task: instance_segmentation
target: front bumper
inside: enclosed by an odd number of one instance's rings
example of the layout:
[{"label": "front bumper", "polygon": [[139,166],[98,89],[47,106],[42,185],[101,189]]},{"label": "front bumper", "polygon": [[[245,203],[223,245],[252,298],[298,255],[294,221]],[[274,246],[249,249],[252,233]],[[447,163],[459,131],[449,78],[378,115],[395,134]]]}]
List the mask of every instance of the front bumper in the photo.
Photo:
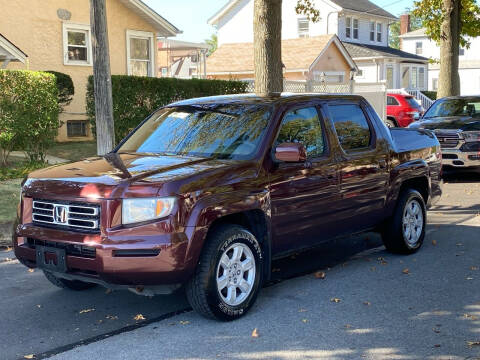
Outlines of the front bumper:
[{"label": "front bumper", "polygon": [[446,149],[442,149],[442,164],[445,166],[450,166],[459,168],[476,167],[480,167],[480,152],[465,152],[458,149]]},{"label": "front bumper", "polygon": [[187,252],[189,243],[194,238],[187,236],[188,230],[182,229],[175,231],[169,228],[166,220],[126,229],[119,229],[100,234],[87,234],[37,226],[33,224],[17,225],[13,237],[13,243],[16,257],[25,265],[32,268],[37,267],[36,260],[36,246],[40,245],[66,249],[66,272],[55,273],[56,276],[68,279],[97,283],[110,288],[133,288],[140,289],[157,287],[155,293],[169,293],[168,289],[173,290],[186,281],[193,274],[194,264],[188,260]]}]

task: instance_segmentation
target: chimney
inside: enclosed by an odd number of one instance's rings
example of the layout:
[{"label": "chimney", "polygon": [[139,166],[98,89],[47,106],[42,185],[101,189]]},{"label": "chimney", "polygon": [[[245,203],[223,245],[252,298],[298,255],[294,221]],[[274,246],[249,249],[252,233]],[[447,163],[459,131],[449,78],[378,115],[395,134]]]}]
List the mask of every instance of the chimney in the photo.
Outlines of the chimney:
[{"label": "chimney", "polygon": [[400,35],[402,35],[408,32],[410,32],[410,14],[406,13],[408,14],[402,14],[400,17]]}]

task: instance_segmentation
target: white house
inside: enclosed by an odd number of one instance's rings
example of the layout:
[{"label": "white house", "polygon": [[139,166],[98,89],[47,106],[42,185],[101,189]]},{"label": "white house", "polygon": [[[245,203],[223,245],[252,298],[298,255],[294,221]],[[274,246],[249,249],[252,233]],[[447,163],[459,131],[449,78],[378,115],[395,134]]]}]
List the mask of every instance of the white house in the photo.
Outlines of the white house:
[{"label": "white house", "polygon": [[[398,21],[396,17],[368,0],[316,0],[314,5],[320,12],[320,21],[312,23],[303,15],[296,14],[295,7],[297,0],[282,0],[282,40],[306,37],[312,37],[329,34],[335,34],[343,43],[357,65],[359,70],[356,75],[356,82],[372,82],[387,81],[388,88],[408,88],[425,90],[427,86],[427,69],[428,59],[417,55],[390,48],[388,44],[388,28],[391,23]],[[209,19],[209,24],[216,26],[217,30],[219,46],[229,43],[253,43],[253,0],[231,0]]]},{"label": "white house", "polygon": [[[438,45],[426,35],[425,29],[421,29],[409,32],[400,36],[401,40],[401,46],[402,50],[409,53],[423,56],[433,60],[429,65],[428,76],[428,89],[436,91],[438,88],[440,49]],[[461,89],[461,95],[469,95],[480,94],[480,37],[471,39],[471,46],[467,49],[460,49],[459,64],[459,70]]]}]

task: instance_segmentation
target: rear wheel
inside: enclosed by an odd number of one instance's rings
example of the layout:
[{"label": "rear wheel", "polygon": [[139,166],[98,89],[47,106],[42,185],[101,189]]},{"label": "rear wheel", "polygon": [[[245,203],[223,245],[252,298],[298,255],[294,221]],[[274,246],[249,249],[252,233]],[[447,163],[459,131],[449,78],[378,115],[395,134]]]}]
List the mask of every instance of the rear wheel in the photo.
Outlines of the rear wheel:
[{"label": "rear wheel", "polygon": [[385,122],[385,123],[387,126],[387,127],[391,128],[396,127],[396,125],[394,121],[390,119],[387,119]]},{"label": "rear wheel", "polygon": [[238,225],[221,225],[214,230],[207,240],[194,276],[187,284],[186,289],[187,297],[192,307],[203,316],[224,321],[229,321],[240,317],[248,311],[255,301],[262,281],[263,257],[259,243],[252,233]]},{"label": "rear wheel", "polygon": [[400,194],[394,214],[387,224],[385,229],[382,234],[384,244],[388,251],[395,253],[411,254],[415,252],[422,246],[425,235],[426,217],[426,207],[423,198],[419,192],[413,189],[409,189],[404,191]]},{"label": "rear wheel", "polygon": [[60,278],[47,271],[44,271],[44,274],[47,279],[54,285],[60,288],[65,288],[77,291],[80,291],[88,289],[93,287],[97,284],[84,282],[76,280],[68,280]]}]

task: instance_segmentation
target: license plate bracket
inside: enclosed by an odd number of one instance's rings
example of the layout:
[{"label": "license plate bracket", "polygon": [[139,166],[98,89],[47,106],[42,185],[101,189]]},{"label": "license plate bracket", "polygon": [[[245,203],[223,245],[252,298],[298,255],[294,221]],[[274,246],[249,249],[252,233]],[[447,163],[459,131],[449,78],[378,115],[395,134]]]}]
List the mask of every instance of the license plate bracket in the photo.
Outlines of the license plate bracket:
[{"label": "license plate bracket", "polygon": [[49,271],[56,272],[67,272],[66,261],[66,253],[65,249],[56,248],[52,247],[41,246],[37,245],[35,251],[36,249],[36,263],[38,268]]}]

